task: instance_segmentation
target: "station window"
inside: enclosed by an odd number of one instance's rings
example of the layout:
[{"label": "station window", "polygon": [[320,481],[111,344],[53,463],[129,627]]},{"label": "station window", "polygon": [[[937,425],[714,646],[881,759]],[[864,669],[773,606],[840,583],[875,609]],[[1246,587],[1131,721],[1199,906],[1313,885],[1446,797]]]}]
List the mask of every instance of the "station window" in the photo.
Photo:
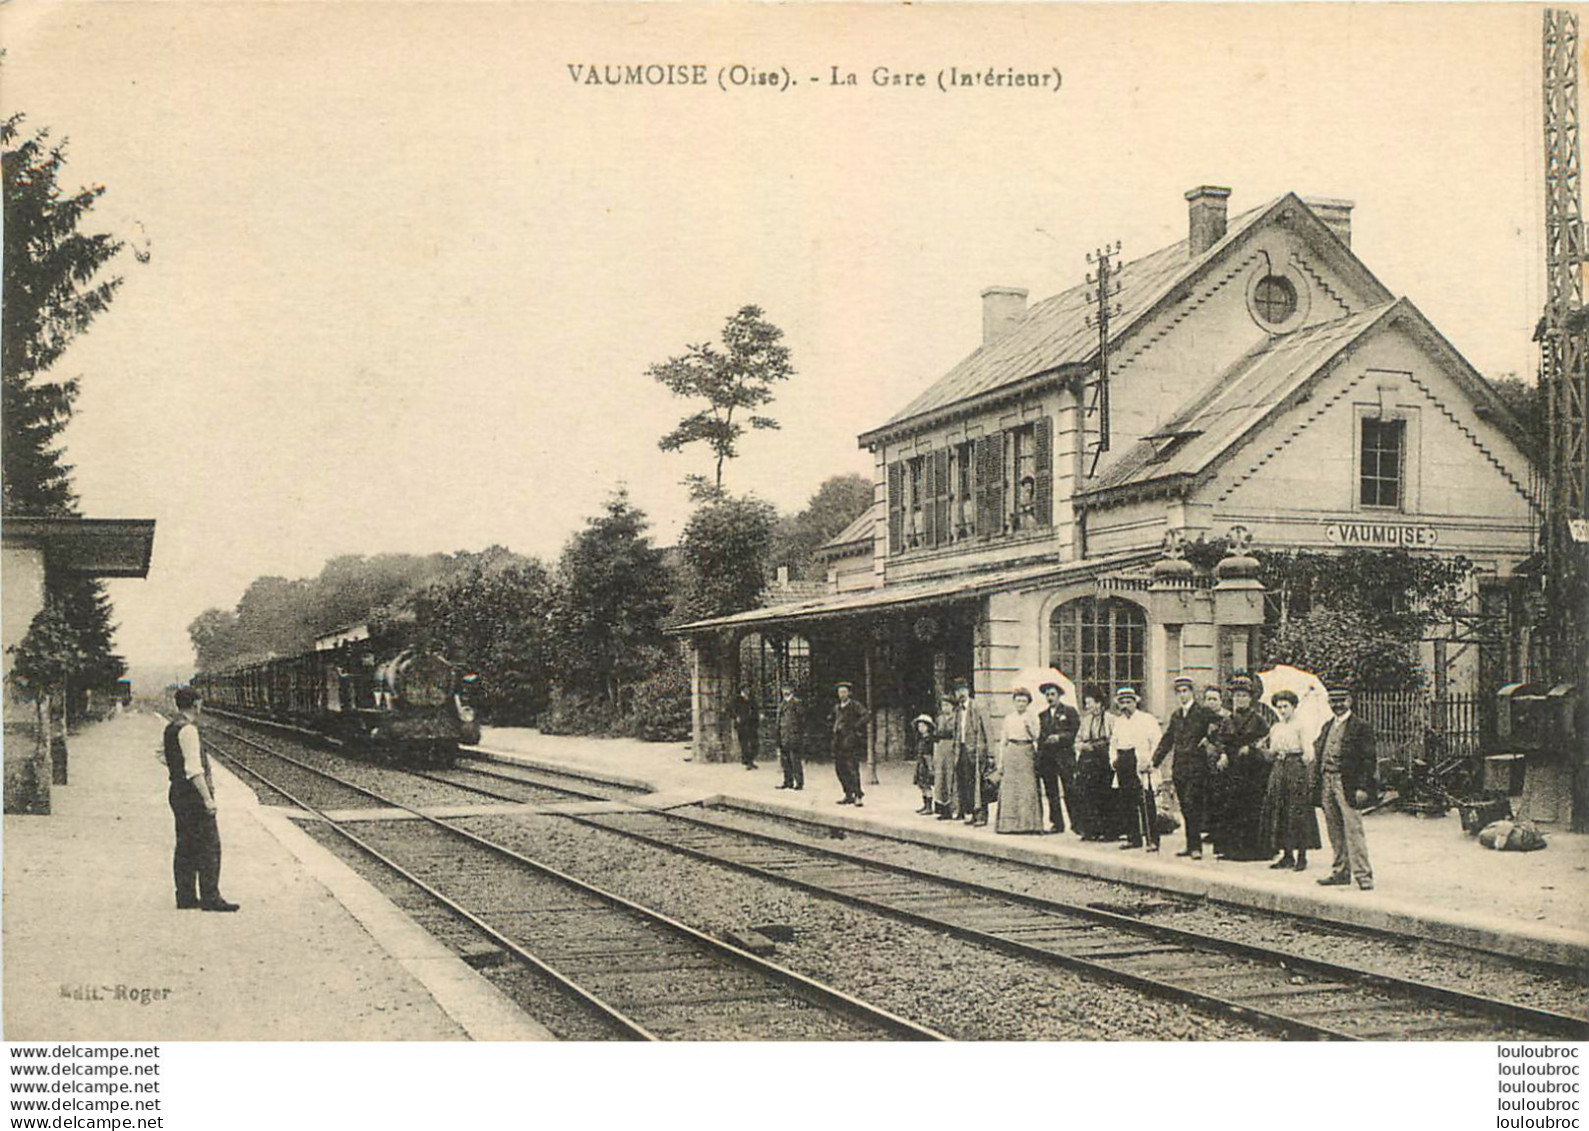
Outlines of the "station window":
[{"label": "station window", "polygon": [[1361,421],[1360,460],[1360,506],[1396,508],[1402,505],[1403,493],[1402,488],[1405,421],[1365,418]]},{"label": "station window", "polygon": [[1053,612],[1050,624],[1050,662],[1071,676],[1077,684],[1090,683],[1102,686],[1112,704],[1115,691],[1121,686],[1133,686],[1141,692],[1145,673],[1146,616],[1140,607],[1123,599],[1086,597],[1066,603]]},{"label": "station window", "polygon": [[1271,274],[1259,281],[1253,293],[1252,303],[1260,318],[1272,325],[1279,325],[1291,317],[1297,309],[1297,293],[1293,284],[1285,276]]},{"label": "station window", "polygon": [[922,545],[924,536],[924,523],[923,510],[925,491],[925,460],[922,456],[908,460],[907,469],[908,482],[907,487],[906,516],[907,548],[914,548]]},{"label": "station window", "polygon": [[974,537],[976,533],[976,513],[974,493],[974,444],[967,442],[952,447],[950,458],[951,505],[953,518],[952,540],[957,541]]}]

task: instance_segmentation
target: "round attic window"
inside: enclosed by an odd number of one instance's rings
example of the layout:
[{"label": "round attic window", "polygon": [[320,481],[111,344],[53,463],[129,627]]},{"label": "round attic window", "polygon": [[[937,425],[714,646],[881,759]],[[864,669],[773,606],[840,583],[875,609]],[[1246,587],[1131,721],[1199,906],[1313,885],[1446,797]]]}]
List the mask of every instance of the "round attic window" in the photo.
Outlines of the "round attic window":
[{"label": "round attic window", "polygon": [[1297,292],[1290,280],[1280,275],[1270,274],[1259,280],[1252,296],[1253,309],[1264,322],[1276,326],[1286,323],[1295,313],[1297,308]]}]

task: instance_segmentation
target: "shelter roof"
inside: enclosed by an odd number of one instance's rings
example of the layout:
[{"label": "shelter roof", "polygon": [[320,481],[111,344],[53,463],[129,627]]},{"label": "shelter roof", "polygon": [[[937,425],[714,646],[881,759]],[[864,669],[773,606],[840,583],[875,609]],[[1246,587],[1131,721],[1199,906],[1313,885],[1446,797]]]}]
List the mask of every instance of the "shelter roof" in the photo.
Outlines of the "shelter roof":
[{"label": "shelter roof", "polygon": [[1022,586],[1082,579],[1097,573],[1133,565],[1157,556],[1158,550],[1134,552],[1062,564],[1052,562],[967,574],[930,581],[893,584],[881,588],[836,594],[687,623],[669,630],[678,635],[723,629],[764,627],[776,624],[806,622],[893,611],[969,598],[986,592]]},{"label": "shelter roof", "polygon": [[99,519],[64,517],[5,516],[0,526],[6,544],[36,546],[44,550],[47,566],[52,572],[81,577],[146,577],[149,569],[156,522],[152,519]]}]

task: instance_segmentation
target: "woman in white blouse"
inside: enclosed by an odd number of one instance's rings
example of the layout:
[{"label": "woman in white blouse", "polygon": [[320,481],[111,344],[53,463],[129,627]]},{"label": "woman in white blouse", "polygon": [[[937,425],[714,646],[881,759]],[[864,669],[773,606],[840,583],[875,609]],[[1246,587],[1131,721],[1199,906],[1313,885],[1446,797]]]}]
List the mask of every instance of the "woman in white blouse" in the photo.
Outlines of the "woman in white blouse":
[{"label": "woman in white blouse", "polygon": [[1031,708],[1033,698],[1029,689],[1017,686],[1012,692],[1012,711],[1004,717],[997,761],[996,775],[999,785],[998,815],[995,828],[997,833],[1041,833],[1043,829],[1041,793],[1036,768],[1036,744],[1040,731],[1039,717]]},{"label": "woman in white blouse", "polygon": [[1268,857],[1278,851],[1283,854],[1270,868],[1303,871],[1307,866],[1307,849],[1320,847],[1321,843],[1312,797],[1312,787],[1314,752],[1297,717],[1298,696],[1288,690],[1280,690],[1270,700],[1281,718],[1270,728],[1268,744],[1273,763],[1263,800],[1261,831],[1261,851]]}]

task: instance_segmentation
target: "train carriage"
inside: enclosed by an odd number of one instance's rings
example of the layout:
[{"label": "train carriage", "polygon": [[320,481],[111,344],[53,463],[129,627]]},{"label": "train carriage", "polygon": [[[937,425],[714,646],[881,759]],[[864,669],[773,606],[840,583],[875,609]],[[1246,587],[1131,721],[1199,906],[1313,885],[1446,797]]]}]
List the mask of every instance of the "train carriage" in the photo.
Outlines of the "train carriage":
[{"label": "train carriage", "polygon": [[444,657],[425,651],[384,649],[368,639],[335,647],[199,675],[194,682],[212,708],[246,717],[315,730],[347,746],[364,749],[381,758],[404,764],[448,763],[455,757],[459,745],[479,742],[480,730],[465,694],[467,675]]}]

